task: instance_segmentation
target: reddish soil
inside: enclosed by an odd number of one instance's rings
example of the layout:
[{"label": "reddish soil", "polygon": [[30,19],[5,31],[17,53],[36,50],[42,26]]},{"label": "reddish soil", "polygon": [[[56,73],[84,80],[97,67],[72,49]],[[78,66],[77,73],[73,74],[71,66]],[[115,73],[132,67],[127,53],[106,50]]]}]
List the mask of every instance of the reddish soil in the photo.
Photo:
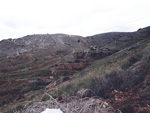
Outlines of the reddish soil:
[{"label": "reddish soil", "polygon": [[75,63],[65,64],[61,66],[54,68],[57,70],[74,70],[84,68],[87,66],[87,63],[82,62],[80,63]]},{"label": "reddish soil", "polygon": [[[150,113],[150,77],[145,78],[147,79],[146,82],[141,83],[131,88],[123,88],[123,87],[118,90],[113,90],[110,94],[106,94],[106,95],[108,99],[107,99],[115,109],[119,109],[123,112],[121,113]],[[147,90],[144,89],[149,89]]]}]

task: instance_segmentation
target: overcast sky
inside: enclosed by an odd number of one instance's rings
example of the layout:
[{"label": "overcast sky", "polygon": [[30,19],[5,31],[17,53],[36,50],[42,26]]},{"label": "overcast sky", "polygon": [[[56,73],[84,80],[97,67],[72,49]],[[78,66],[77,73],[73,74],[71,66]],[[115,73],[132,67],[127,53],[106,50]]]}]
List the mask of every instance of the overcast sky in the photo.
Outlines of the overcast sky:
[{"label": "overcast sky", "polygon": [[51,34],[56,33],[62,33],[78,35],[87,36],[101,33],[105,32],[118,31],[134,31],[138,29],[143,27],[150,26],[150,0],[0,0],[0,39],[13,38],[18,38],[30,34],[43,34],[47,33]]}]

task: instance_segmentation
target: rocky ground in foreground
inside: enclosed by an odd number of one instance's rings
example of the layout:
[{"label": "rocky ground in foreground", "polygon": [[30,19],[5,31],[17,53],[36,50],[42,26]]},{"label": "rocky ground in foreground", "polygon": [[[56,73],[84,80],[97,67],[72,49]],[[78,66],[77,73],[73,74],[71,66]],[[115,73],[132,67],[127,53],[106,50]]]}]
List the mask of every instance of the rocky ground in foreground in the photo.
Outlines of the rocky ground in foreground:
[{"label": "rocky ground in foreground", "polygon": [[40,113],[46,109],[46,108],[59,109],[65,113],[80,113],[78,112],[83,113],[113,113],[117,112],[119,113],[119,110],[114,110],[108,103],[101,99],[96,98],[92,98],[86,97],[81,99],[77,97],[73,96],[75,97],[67,97],[67,100],[59,101],[56,99],[56,100],[52,98],[49,100],[45,102],[39,102],[33,103],[35,104],[30,106],[25,110],[20,112],[23,113]]}]

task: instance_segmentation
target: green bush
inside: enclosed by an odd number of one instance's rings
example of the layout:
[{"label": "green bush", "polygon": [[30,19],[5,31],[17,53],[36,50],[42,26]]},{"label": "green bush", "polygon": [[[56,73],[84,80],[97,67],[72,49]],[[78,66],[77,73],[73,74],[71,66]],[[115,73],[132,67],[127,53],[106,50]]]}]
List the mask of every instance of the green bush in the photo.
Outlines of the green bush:
[{"label": "green bush", "polygon": [[3,112],[4,113],[14,113],[18,111],[21,111],[24,107],[24,106],[20,104],[19,103],[16,107],[8,109],[7,111]]},{"label": "green bush", "polygon": [[14,113],[13,109],[10,109],[4,112],[2,113]]},{"label": "green bush", "polygon": [[89,84],[90,89],[98,96],[99,96],[103,97],[104,95],[104,93],[109,92],[120,87],[123,83],[123,78],[122,80],[123,72],[122,70],[115,69],[117,70],[114,70],[108,73],[103,76],[97,76],[91,80],[91,82]]},{"label": "green bush", "polygon": [[42,101],[46,101],[50,99],[51,98],[47,95],[45,95],[42,97]]},{"label": "green bush", "polygon": [[16,106],[15,110],[18,111],[22,110],[24,107],[24,106],[20,104]]}]

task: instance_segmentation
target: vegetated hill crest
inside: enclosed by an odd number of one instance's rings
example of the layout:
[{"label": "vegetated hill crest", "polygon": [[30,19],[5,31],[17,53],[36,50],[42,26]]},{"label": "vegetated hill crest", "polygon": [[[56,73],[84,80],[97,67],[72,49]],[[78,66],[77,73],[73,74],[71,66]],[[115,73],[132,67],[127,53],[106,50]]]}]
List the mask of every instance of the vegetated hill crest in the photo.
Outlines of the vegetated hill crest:
[{"label": "vegetated hill crest", "polygon": [[[120,40],[123,40],[122,36],[123,37],[132,37],[135,35],[141,35],[142,32],[145,36],[147,31],[148,34],[150,27],[145,27],[147,28],[140,29],[136,32],[114,32],[99,34],[92,36],[84,37],[75,35],[59,34],[42,34],[32,35],[28,35],[24,37],[16,39],[8,39],[0,41],[0,52],[1,56],[4,55],[10,55],[15,53],[16,52],[22,53],[31,51],[35,49],[47,49],[47,48],[52,51],[53,50],[61,50],[66,51],[71,50],[77,48],[77,49],[81,48],[81,50],[82,50],[89,47],[83,44],[79,43],[78,44],[78,40],[82,40],[90,46],[102,47],[106,46],[110,43]],[[143,33],[144,32],[146,33]]]}]

